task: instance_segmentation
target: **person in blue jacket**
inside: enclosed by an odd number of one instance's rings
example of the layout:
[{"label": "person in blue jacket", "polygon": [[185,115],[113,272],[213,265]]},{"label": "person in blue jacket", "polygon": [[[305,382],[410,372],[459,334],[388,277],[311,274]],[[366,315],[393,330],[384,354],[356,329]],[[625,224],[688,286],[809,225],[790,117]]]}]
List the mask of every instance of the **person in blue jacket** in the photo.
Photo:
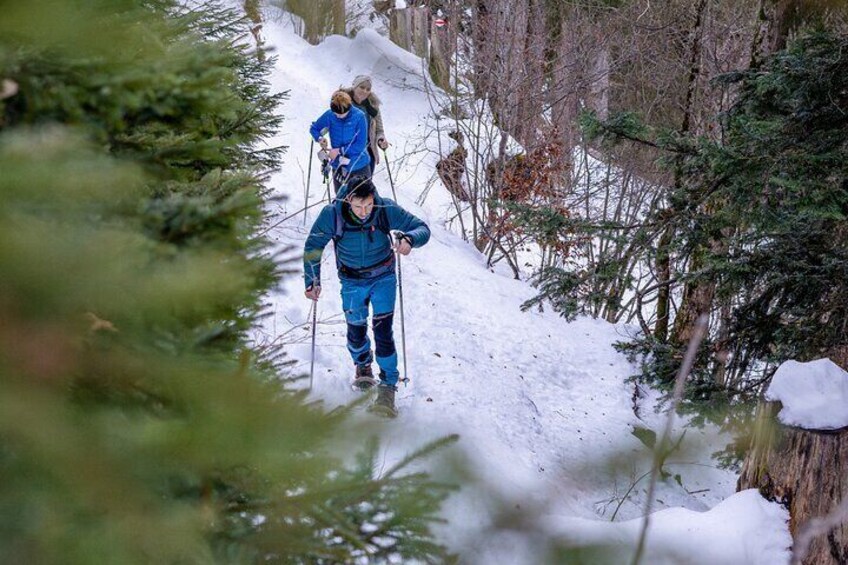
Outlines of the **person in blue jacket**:
[{"label": "person in blue jacket", "polygon": [[[355,179],[371,178],[371,158],[367,150],[369,141],[368,119],[364,112],[354,106],[350,97],[346,92],[339,90],[332,95],[330,109],[326,111],[312,123],[309,131],[314,141],[318,142],[322,149],[322,157],[326,156],[333,171],[333,180],[336,193],[344,184],[353,185]],[[328,132],[330,137],[329,143],[324,135]]]},{"label": "person in blue jacket", "polygon": [[391,416],[396,415],[395,394],[399,377],[398,360],[392,329],[396,295],[395,250],[402,255],[408,255],[412,249],[423,246],[430,239],[430,229],[424,222],[389,199],[379,197],[370,179],[364,179],[347,192],[346,196],[323,208],[312,227],[304,247],[304,276],[307,298],[317,300],[321,291],[320,267],[323,250],[330,241],[334,241],[337,269],[341,284],[342,305],[347,325],[347,347],[356,366],[355,383],[367,389],[376,382],[372,372],[373,355],[367,332],[369,305],[373,311],[372,328],[374,336],[376,360],[380,369],[378,394],[372,410]]}]

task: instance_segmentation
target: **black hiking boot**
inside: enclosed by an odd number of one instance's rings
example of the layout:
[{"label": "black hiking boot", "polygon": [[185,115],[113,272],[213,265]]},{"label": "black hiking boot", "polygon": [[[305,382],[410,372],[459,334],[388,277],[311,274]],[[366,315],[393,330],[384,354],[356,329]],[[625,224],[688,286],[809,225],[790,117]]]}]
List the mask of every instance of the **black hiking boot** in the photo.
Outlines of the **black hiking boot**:
[{"label": "black hiking boot", "polygon": [[352,386],[354,390],[362,392],[367,391],[374,387],[378,382],[374,377],[371,364],[366,364],[356,366],[356,372]]},{"label": "black hiking boot", "polygon": [[395,387],[382,384],[378,388],[378,392],[376,400],[369,408],[370,412],[386,417],[393,418],[398,415],[398,411],[395,405]]}]

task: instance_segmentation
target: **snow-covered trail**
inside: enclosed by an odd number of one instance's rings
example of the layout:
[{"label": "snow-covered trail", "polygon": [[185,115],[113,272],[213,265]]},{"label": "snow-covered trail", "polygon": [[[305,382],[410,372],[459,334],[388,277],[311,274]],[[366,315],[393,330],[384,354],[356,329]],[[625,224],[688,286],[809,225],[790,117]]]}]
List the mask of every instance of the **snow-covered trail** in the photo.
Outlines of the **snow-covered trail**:
[{"label": "snow-covered trail", "polygon": [[[287,121],[275,142],[289,146],[282,170],[271,181],[276,193],[287,198],[279,211],[282,218],[303,208],[310,143],[308,127],[327,107],[331,93],[361,73],[373,76],[375,92],[382,98],[386,135],[392,145],[388,152],[400,204],[430,224],[431,242],[402,260],[409,384],[398,392],[399,418],[383,427],[383,444],[390,453],[402,455],[427,440],[450,433],[460,433],[460,446],[469,454],[476,474],[497,493],[560,516],[598,520],[602,501],[622,496],[632,479],[649,469],[649,452],[630,433],[634,425],[643,425],[632,412],[632,386],[625,381],[635,370],[612,346],[624,337],[624,328],[584,317],[569,324],[553,312],[520,312],[520,305],[536,293],[526,282],[514,280],[506,269],[487,270],[484,257],[470,244],[444,228],[452,206],[447,193],[437,182],[419,207],[418,203],[435,167],[436,155],[422,151],[424,130],[432,124],[432,110],[421,75],[421,61],[367,28],[353,40],[333,35],[316,47],[304,42],[284,19],[266,26],[265,33],[279,58],[272,80],[274,90],[288,90],[291,96],[282,109]],[[355,396],[348,386],[354,369],[345,346],[345,328],[331,244],[324,254],[313,394],[331,406],[350,402]],[[268,339],[285,340],[289,356],[300,361],[295,370],[308,373],[310,354],[309,331],[310,302],[303,297],[303,278],[291,275],[272,299],[274,313],[262,328]],[[733,493],[733,474],[709,468],[710,460],[679,469],[689,490],[670,482],[661,487],[656,509],[678,506],[703,511]],[[290,218],[273,229],[272,236],[282,247],[292,246],[293,268],[300,272],[300,249],[321,206]],[[453,521],[485,520],[486,501],[459,497],[446,510]],[[622,506],[618,519],[638,517],[642,498],[637,487],[631,501]],[[324,195],[318,163],[313,161],[310,204]],[[384,162],[379,165],[374,180],[381,194],[392,196]],[[626,460],[629,473],[609,464],[612,456]],[[400,319],[395,317],[395,337],[400,349]],[[459,530],[481,526],[465,523]],[[401,158],[414,150],[415,158]]]},{"label": "snow-covered trail", "polygon": [[[535,293],[526,282],[514,280],[510,273],[486,270],[484,258],[469,244],[443,228],[444,204],[434,188],[422,208],[414,204],[435,163],[425,163],[416,170],[396,169],[400,204],[428,222],[432,231],[431,242],[402,260],[406,336],[410,385],[399,390],[400,426],[436,433],[460,432],[463,444],[488,464],[482,467],[493,478],[512,480],[521,491],[550,497],[549,489],[539,487],[538,480],[574,500],[573,512],[591,516],[591,502],[579,501],[581,489],[574,490],[575,464],[622,446],[614,440],[627,437],[636,419],[630,407],[631,388],[623,380],[633,369],[610,345],[622,337],[615,326],[586,318],[570,324],[552,312],[520,312],[520,305]],[[409,72],[419,61],[367,29],[352,40],[334,36],[314,48],[284,29],[273,29],[269,39],[281,47],[274,87],[291,90],[285,107],[287,119],[280,141],[290,146],[284,169],[272,182],[277,192],[288,196],[285,214],[303,207],[304,178],[299,168],[308,166],[309,124],[326,108],[330,93],[340,84],[346,84],[357,74],[371,74],[384,104],[385,128],[390,141],[389,158],[405,146],[420,144],[421,124],[430,110],[425,94],[410,82],[422,80]],[[327,246],[322,267],[323,292],[319,307],[319,335],[314,392],[331,403],[345,403],[353,398],[348,386],[353,367],[347,352],[332,246]],[[303,323],[309,315],[309,302],[302,297],[302,279],[292,276],[276,302],[276,315],[269,328],[278,334],[289,330],[291,323]],[[305,228],[300,215],[287,221],[273,234],[280,242],[301,248],[307,230],[321,207],[310,209]],[[374,182],[382,194],[392,195],[385,167],[381,163]],[[312,198],[320,197],[323,189],[313,161]],[[298,359],[310,359],[306,342],[290,352]],[[400,348],[400,321],[396,315],[395,334]]]}]

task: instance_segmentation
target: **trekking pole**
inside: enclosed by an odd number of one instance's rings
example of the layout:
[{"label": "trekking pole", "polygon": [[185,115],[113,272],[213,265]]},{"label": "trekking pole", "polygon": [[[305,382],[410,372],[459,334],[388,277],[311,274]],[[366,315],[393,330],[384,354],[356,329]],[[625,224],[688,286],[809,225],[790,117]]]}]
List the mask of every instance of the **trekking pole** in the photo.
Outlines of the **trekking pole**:
[{"label": "trekking pole", "polygon": [[407,357],[405,341],[404,309],[403,300],[402,279],[401,256],[398,250],[398,246],[403,237],[403,233],[395,231],[394,235],[398,243],[396,244],[395,249],[397,269],[397,274],[399,290],[400,311],[401,335],[403,358],[403,377],[401,380],[406,387],[409,381],[408,372]]},{"label": "trekking pole", "polygon": [[397,197],[393,180],[385,148],[383,151],[384,159],[386,163],[386,167],[388,174],[393,194],[394,199],[397,203]]},{"label": "trekking pole", "polygon": [[[311,139],[309,154],[309,160],[307,181],[305,197],[305,209],[308,209],[308,205],[309,191],[311,179],[311,172],[312,162],[314,147],[314,139]],[[304,213],[303,220],[303,224],[305,227],[306,219],[306,213]]]},{"label": "trekking pole", "polygon": [[312,330],[311,353],[310,378],[309,387],[309,391],[312,392],[314,373],[315,354],[316,342],[317,309],[317,300],[314,300],[312,307]]},{"label": "trekking pole", "polygon": [[329,183],[329,179],[331,168],[328,160],[324,160],[322,163],[322,168],[323,180],[325,187],[327,199],[328,204],[331,204],[330,188]]}]

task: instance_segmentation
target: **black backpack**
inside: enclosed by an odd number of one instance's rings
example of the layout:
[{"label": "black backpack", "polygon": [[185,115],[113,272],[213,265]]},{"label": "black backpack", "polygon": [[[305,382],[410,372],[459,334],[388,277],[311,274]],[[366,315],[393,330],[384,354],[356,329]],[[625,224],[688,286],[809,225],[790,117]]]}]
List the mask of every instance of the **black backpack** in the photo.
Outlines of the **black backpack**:
[{"label": "black backpack", "polygon": [[350,226],[344,221],[342,207],[344,202],[339,202],[334,208],[334,219],[335,227],[333,237],[334,244],[337,244],[346,231],[372,231],[376,228],[388,236],[389,236],[390,230],[387,212],[387,207],[380,198],[379,202],[375,197],[375,205],[377,208],[377,215],[374,222],[369,226],[360,226],[356,227]]}]

